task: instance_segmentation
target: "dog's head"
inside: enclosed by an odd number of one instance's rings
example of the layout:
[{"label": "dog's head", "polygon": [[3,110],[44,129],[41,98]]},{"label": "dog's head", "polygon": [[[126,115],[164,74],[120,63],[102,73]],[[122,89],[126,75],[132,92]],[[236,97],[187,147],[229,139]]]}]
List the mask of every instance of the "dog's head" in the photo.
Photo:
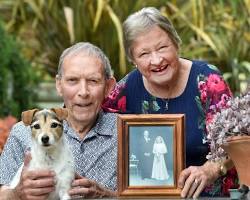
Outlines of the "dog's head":
[{"label": "dog's head", "polygon": [[60,139],[63,133],[63,119],[66,119],[68,114],[67,109],[63,108],[54,108],[49,110],[47,109],[40,110],[36,109],[25,111],[22,114],[22,120],[26,126],[30,125],[32,133],[32,138],[40,145],[44,147],[48,147],[52,146],[57,143]]}]

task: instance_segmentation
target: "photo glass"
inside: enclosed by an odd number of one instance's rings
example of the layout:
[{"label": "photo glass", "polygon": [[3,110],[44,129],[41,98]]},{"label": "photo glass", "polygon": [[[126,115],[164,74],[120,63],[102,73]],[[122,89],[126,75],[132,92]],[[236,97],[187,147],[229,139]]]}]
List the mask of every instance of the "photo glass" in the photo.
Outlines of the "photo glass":
[{"label": "photo glass", "polygon": [[129,129],[129,186],[158,186],[165,185],[169,186],[174,185],[173,176],[173,168],[174,170],[173,161],[173,126],[130,126]]}]

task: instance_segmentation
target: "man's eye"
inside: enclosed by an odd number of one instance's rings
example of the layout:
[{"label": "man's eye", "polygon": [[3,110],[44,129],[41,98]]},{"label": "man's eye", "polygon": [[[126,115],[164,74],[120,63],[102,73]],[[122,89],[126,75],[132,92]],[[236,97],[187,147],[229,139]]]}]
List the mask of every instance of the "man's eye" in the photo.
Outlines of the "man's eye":
[{"label": "man's eye", "polygon": [[40,129],[40,125],[39,124],[35,124],[33,127],[36,129]]},{"label": "man's eye", "polygon": [[70,78],[66,78],[66,82],[69,83],[73,83],[77,82],[77,78],[71,77],[73,78],[68,77]]},{"label": "man's eye", "polygon": [[163,50],[167,48],[167,46],[162,46],[158,49],[161,50]]},{"label": "man's eye", "polygon": [[59,125],[58,124],[54,122],[51,124],[51,128],[55,128]]}]

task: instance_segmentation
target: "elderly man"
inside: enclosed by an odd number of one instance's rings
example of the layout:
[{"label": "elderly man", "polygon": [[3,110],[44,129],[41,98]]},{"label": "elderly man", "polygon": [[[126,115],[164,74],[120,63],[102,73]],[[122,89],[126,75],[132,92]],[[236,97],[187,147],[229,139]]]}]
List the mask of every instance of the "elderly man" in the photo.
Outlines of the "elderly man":
[{"label": "elderly man", "polygon": [[[75,162],[76,177],[69,192],[71,196],[99,197],[106,196],[112,196],[116,195],[117,183],[116,161],[117,157],[117,140],[116,115],[102,111],[101,106],[103,100],[113,88],[116,82],[112,75],[111,67],[108,59],[99,48],[89,43],[82,42],[74,45],[63,52],[60,58],[58,70],[58,74],[56,77],[56,87],[59,95],[63,98],[65,106],[69,111],[68,118],[64,122],[64,133],[68,142],[72,149]],[[46,170],[36,171],[29,171],[24,167],[22,173],[20,182],[15,189],[10,189],[8,185],[24,160],[26,164],[30,158],[25,152],[29,149],[31,144],[30,131],[29,127],[25,127],[23,123],[19,122],[14,127],[11,132],[0,159],[0,198],[5,197],[11,199],[47,199],[49,192],[54,191],[55,180],[53,171]]]}]

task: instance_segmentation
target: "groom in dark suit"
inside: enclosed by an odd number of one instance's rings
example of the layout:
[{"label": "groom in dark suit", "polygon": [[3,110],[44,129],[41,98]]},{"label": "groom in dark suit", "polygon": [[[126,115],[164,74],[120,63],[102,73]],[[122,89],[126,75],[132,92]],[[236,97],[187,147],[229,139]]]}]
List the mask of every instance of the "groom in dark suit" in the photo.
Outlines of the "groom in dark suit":
[{"label": "groom in dark suit", "polygon": [[153,147],[153,139],[150,135],[148,130],[145,130],[142,135],[139,142],[139,150],[140,148],[139,155],[139,168],[141,172],[141,175],[142,179],[151,178],[152,173],[153,159],[153,155],[152,151]]}]

